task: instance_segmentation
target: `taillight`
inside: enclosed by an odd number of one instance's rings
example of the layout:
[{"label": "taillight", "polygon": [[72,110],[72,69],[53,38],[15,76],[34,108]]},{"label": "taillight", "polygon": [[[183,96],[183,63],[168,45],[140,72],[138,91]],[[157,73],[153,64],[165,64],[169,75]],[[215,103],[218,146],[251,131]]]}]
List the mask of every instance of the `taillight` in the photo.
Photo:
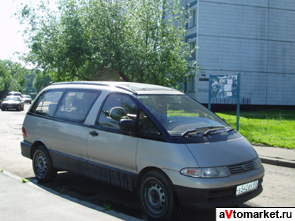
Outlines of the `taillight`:
[{"label": "taillight", "polygon": [[24,127],[22,127],[22,131],[23,137],[27,137],[27,135],[26,131]]}]

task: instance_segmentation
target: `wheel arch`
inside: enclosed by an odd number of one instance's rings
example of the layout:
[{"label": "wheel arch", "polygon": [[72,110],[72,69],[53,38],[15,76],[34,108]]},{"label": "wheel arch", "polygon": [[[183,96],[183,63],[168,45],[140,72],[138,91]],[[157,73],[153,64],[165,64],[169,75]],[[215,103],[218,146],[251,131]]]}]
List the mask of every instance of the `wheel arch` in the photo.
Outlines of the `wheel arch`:
[{"label": "wheel arch", "polygon": [[171,180],[167,174],[161,169],[157,167],[155,167],[149,166],[151,167],[147,167],[141,170],[138,174],[135,181],[135,186],[136,192],[138,192],[140,183],[142,179],[145,174],[151,171],[156,171],[164,175],[170,182],[173,187],[174,191],[175,194],[176,192],[174,188],[174,186]]},{"label": "wheel arch", "polygon": [[42,145],[48,150],[47,146],[44,144],[45,143],[39,140],[36,141],[32,144],[30,153],[31,157],[32,160],[35,151],[38,146]]}]

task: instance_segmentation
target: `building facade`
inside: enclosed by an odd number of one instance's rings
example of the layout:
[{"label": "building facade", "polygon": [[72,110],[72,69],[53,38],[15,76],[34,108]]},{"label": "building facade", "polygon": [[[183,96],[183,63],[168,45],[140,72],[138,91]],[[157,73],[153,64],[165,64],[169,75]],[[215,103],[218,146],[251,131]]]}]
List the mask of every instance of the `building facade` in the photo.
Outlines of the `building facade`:
[{"label": "building facade", "polygon": [[188,95],[205,104],[208,103],[209,79],[209,75],[223,75],[241,73],[241,103],[255,105],[295,105],[295,0],[181,0],[182,7],[190,8],[190,20],[187,26],[187,34],[186,38],[192,49],[196,46],[198,47],[193,53],[192,59],[196,59],[198,68],[195,74],[190,75],[190,82],[186,84],[185,91]]}]

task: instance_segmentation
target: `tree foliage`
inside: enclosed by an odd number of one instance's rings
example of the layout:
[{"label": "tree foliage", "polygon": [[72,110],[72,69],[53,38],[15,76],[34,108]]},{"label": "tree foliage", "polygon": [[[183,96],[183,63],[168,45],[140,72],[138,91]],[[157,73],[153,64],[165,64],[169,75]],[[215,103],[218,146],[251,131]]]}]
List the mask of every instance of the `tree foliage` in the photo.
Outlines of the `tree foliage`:
[{"label": "tree foliage", "polygon": [[0,60],[0,98],[6,96],[9,91],[18,91],[22,92],[22,90],[25,86],[26,82],[25,76],[27,71],[20,63],[9,61],[11,60]]},{"label": "tree foliage", "polygon": [[44,88],[49,85],[52,81],[51,77],[48,75],[43,71],[41,71],[37,69],[34,69],[30,72],[35,75],[35,77],[33,83],[33,87],[35,88],[36,92],[37,93],[38,93]]},{"label": "tree foliage", "polygon": [[184,37],[186,32],[185,25],[187,21],[187,14],[185,10],[179,7],[179,1],[150,0],[59,0],[57,12],[49,9],[48,2],[42,1],[34,6],[25,5],[19,13],[19,22],[28,24],[28,28],[24,33],[27,43],[31,50],[26,59],[44,70],[51,73],[53,80],[58,81],[85,80],[118,80],[142,82],[169,86],[173,86],[185,80],[188,68],[193,68],[194,64],[186,59],[192,54]]}]

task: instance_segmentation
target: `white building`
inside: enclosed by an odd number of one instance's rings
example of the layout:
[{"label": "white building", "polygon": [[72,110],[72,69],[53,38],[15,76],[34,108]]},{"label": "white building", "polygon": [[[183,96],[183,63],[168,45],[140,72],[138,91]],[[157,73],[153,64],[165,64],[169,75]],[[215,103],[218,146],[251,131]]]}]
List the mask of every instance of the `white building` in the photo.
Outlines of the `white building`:
[{"label": "white building", "polygon": [[182,0],[182,6],[190,8],[192,17],[188,26],[187,40],[193,48],[196,44],[198,48],[194,54],[199,69],[194,76],[191,76],[192,81],[186,85],[186,93],[195,98],[202,103],[208,103],[209,74],[234,74],[241,73],[241,102],[246,101],[253,105],[295,105],[295,0]]}]

